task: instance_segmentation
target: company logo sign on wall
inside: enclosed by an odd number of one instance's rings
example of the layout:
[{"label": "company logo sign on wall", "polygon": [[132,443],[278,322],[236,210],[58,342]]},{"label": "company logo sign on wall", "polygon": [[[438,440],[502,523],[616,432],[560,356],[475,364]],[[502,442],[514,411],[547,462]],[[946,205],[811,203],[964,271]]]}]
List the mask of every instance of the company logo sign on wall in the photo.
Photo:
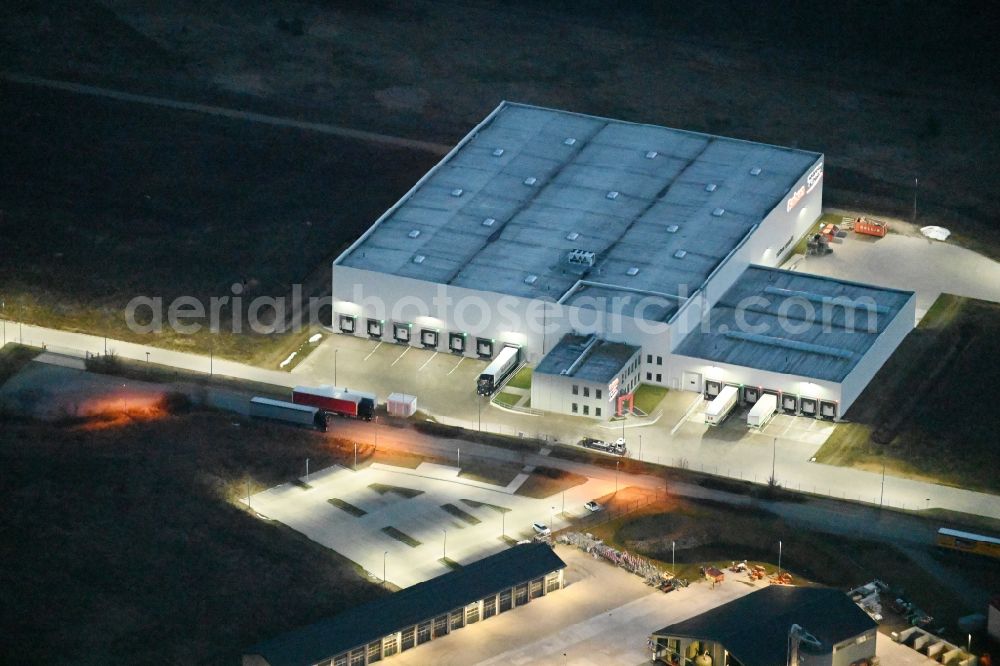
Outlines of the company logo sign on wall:
[{"label": "company logo sign on wall", "polygon": [[787,202],[786,207],[786,212],[789,212],[796,207],[803,197],[817,186],[823,177],[823,163],[819,163],[807,176],[807,184],[800,187],[794,192]]}]

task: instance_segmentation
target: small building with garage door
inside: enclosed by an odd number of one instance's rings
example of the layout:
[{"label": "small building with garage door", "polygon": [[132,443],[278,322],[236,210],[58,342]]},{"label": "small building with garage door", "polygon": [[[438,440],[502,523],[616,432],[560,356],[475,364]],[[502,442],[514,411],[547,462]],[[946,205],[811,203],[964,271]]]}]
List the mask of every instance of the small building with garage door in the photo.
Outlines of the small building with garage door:
[{"label": "small building with garage door", "polygon": [[565,564],[548,545],[541,542],[517,545],[454,571],[402,590],[375,601],[247,648],[242,659],[243,666],[360,666],[381,661],[398,653],[418,648],[422,644],[516,608],[562,588]]}]

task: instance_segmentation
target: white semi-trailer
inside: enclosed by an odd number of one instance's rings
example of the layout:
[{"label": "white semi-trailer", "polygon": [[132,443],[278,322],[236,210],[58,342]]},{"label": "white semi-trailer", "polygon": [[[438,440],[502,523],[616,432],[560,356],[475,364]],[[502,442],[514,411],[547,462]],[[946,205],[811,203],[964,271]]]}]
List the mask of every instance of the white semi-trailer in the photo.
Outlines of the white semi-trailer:
[{"label": "white semi-trailer", "polygon": [[710,402],[705,411],[705,423],[713,426],[720,425],[730,413],[736,405],[738,396],[738,391],[736,387],[730,386],[725,386],[715,398]]},{"label": "white semi-trailer", "polygon": [[512,345],[506,345],[498,354],[494,360],[486,367],[477,380],[477,394],[487,396],[492,395],[503,382],[520,364],[520,348]]},{"label": "white semi-trailer", "polygon": [[325,431],[327,426],[325,416],[319,408],[311,406],[303,405],[260,397],[253,397],[250,402],[250,417],[262,418],[280,421],[288,423],[312,427]]},{"label": "white semi-trailer", "polygon": [[747,423],[748,427],[756,429],[762,429],[771,419],[774,415],[777,408],[777,395],[766,393],[761,396],[748,413],[747,418]]}]

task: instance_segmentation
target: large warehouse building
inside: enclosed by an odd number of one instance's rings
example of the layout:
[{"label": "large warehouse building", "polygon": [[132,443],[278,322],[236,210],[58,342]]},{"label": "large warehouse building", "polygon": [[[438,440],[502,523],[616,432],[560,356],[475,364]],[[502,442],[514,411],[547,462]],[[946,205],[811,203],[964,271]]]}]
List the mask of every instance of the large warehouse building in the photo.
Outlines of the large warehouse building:
[{"label": "large warehouse building", "polygon": [[[844,412],[914,324],[914,294],[784,272],[776,268],[821,214],[824,157],[817,153],[503,102],[332,264],[334,325],[343,333],[490,359],[506,344],[520,346],[527,361],[562,374],[588,366],[590,354],[606,351],[603,341],[637,349],[634,359],[620,348],[602,357],[599,374],[606,375],[600,419],[616,413],[626,377],[634,375],[639,382],[712,394],[723,384],[737,384],[748,403],[765,390],[780,394],[788,411],[835,418]],[[532,396],[532,405],[553,411],[582,414],[583,403],[571,399],[581,382],[547,380]],[[609,357],[623,357],[619,369],[605,368]]]}]

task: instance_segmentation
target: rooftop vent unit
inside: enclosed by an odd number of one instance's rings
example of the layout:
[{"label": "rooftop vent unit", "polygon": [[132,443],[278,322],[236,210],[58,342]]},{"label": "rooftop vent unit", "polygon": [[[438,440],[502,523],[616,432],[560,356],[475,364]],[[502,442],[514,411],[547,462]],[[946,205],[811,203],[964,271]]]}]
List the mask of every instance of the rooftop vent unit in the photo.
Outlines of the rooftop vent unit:
[{"label": "rooftop vent unit", "polygon": [[675,224],[671,224],[666,227],[666,231],[669,233],[674,233],[678,232],[679,226]]},{"label": "rooftop vent unit", "polygon": [[459,188],[454,188],[456,189],[451,190],[450,194],[454,197],[461,197],[463,193],[463,189]]},{"label": "rooftop vent unit", "polygon": [[531,274],[524,278],[524,283],[530,285],[534,284],[537,280],[539,276],[532,274]]},{"label": "rooftop vent unit", "polygon": [[713,210],[712,215],[716,217],[720,217],[725,213],[725,209],[720,207]]},{"label": "rooftop vent unit", "polygon": [[496,222],[495,218],[489,217],[488,217],[483,220],[482,225],[488,227],[492,227],[495,223]]},{"label": "rooftop vent unit", "polygon": [[653,159],[657,157],[659,152],[652,150],[645,152],[645,158],[648,159]]},{"label": "rooftop vent unit", "polygon": [[413,256],[412,261],[413,263],[417,264],[421,264],[425,261],[426,257],[423,255],[418,254]]},{"label": "rooftop vent unit", "polygon": [[524,185],[531,186],[535,185],[537,183],[537,179],[534,177],[528,177],[523,180]]},{"label": "rooftop vent unit", "polygon": [[753,176],[757,176],[761,174],[762,170],[760,167],[752,167],[749,173]]},{"label": "rooftop vent unit", "polygon": [[572,241],[576,241],[579,237],[579,233],[574,231],[567,234],[566,239]]},{"label": "rooftop vent unit", "polygon": [[596,259],[596,254],[592,251],[576,249],[570,251],[567,257],[568,263],[575,265],[583,265],[591,267],[594,266]]},{"label": "rooftop vent unit", "polygon": [[420,236],[421,232],[421,231],[417,229],[413,229],[408,233],[408,237],[412,239],[414,239]]},{"label": "rooftop vent unit", "polygon": [[639,268],[634,266],[633,266],[629,268],[628,268],[626,272],[628,276],[634,276],[638,274],[639,272]]},{"label": "rooftop vent unit", "polygon": [[683,259],[686,255],[687,254],[686,250],[680,249],[676,251],[675,252],[673,256],[678,259]]},{"label": "rooftop vent unit", "polygon": [[616,191],[610,191],[606,194],[606,198],[610,200],[614,200],[618,198],[620,192]]},{"label": "rooftop vent unit", "polygon": [[504,153],[505,152],[503,148],[497,148],[492,151],[492,155],[495,157],[501,157]]},{"label": "rooftop vent unit", "polygon": [[710,192],[715,192],[717,188],[717,184],[713,183],[708,183],[705,187],[705,191]]},{"label": "rooftop vent unit", "polygon": [[564,145],[571,146],[572,146],[576,143],[576,139],[572,137],[568,137],[563,141]]}]

